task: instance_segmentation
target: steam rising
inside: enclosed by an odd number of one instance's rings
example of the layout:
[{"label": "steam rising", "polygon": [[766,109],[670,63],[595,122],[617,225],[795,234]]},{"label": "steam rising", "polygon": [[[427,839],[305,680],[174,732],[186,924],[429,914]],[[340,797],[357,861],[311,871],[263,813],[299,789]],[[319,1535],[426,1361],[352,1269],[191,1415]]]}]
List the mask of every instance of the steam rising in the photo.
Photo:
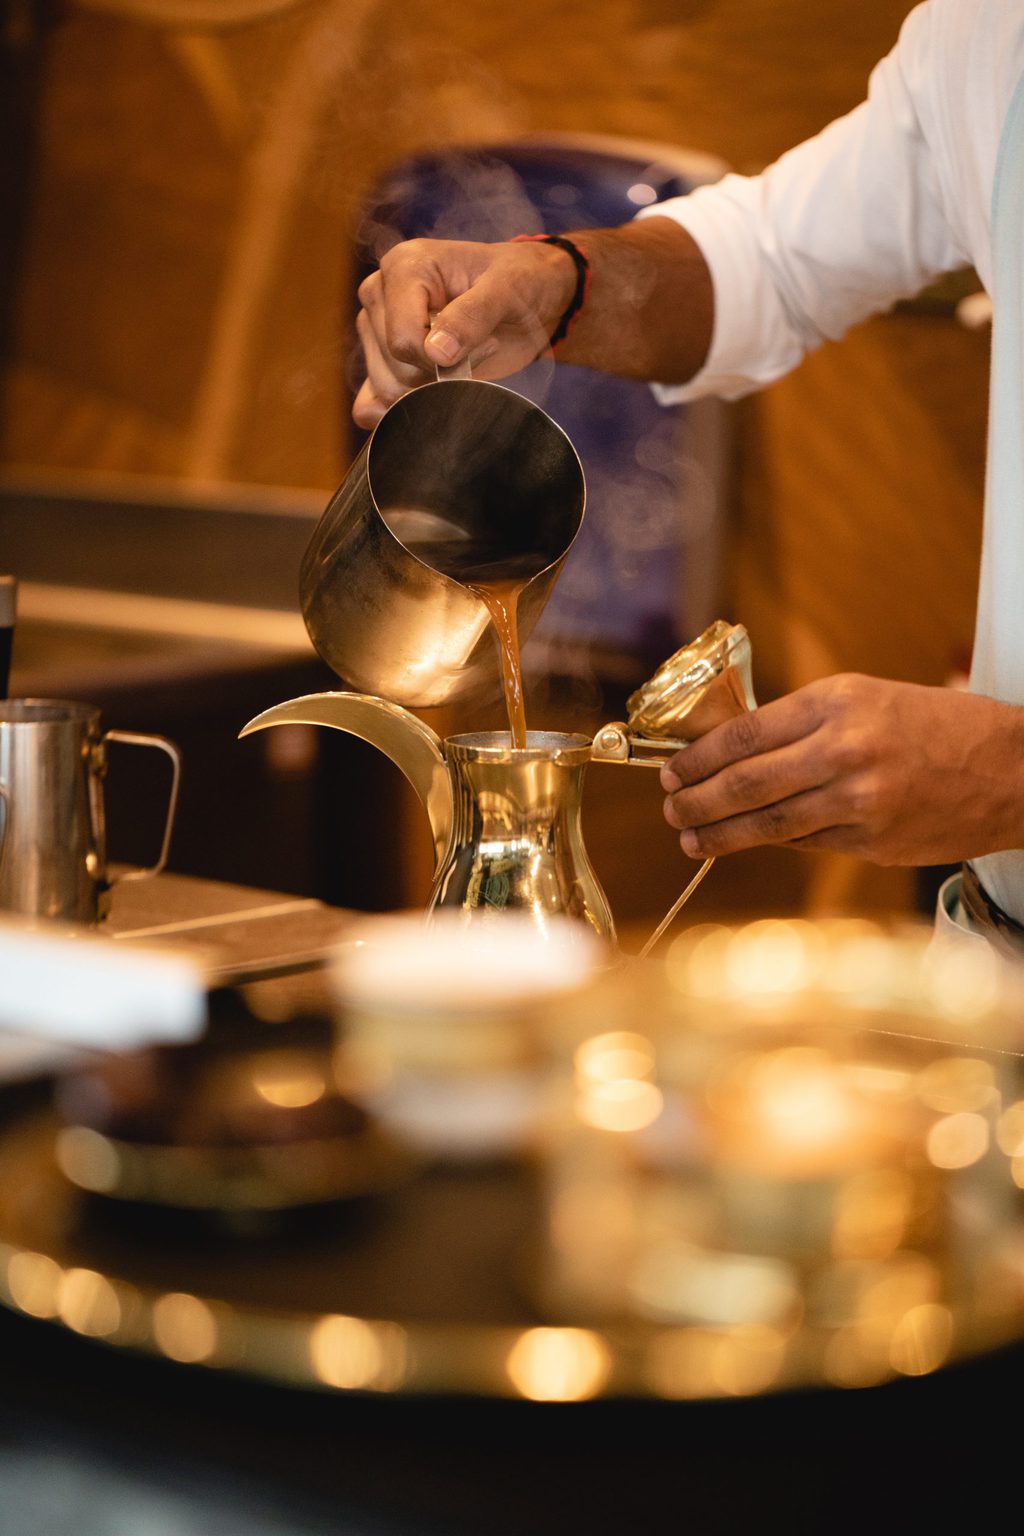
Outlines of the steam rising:
[{"label": "steam rising", "polygon": [[[594,643],[601,652],[637,655],[656,663],[717,616],[717,524],[719,476],[714,432],[706,431],[710,413],[721,409],[716,401],[681,410],[657,406],[648,386],[569,366],[556,367],[548,353],[505,383],[544,409],[567,431],[585,467],[588,500],[584,525],[525,652],[529,672],[571,675],[580,685],[582,705],[598,699],[601,690],[589,673]],[[360,226],[359,237],[368,270],[397,242],[410,236],[490,242],[549,228],[586,228],[604,222],[588,205],[588,186],[574,184],[570,162],[560,178],[555,158],[538,206],[514,166],[494,150],[452,149],[409,160],[384,179]],[[653,279],[645,263],[628,250],[612,275],[625,303],[639,307],[647,300]],[[647,187],[664,174],[652,165],[630,183]],[[529,690],[532,701],[544,686],[534,682]]]}]

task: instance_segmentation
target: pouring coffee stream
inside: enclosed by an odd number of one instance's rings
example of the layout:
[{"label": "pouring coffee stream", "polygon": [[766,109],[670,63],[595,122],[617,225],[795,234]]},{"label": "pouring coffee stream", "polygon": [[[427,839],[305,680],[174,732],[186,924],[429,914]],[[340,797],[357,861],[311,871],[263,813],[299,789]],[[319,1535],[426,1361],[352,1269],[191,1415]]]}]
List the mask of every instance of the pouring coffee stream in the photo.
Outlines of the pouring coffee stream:
[{"label": "pouring coffee stream", "polygon": [[[504,695],[513,750],[525,750],[527,743],[527,735],[522,663],[516,622],[518,600],[529,576],[508,576],[506,566],[498,564],[503,576],[498,579],[484,568],[471,567],[458,576],[453,568],[450,573],[481,599],[490,614],[498,642]],[[648,956],[713,866],[715,857],[709,857],[702,864],[645,942],[637,957],[642,959]],[[671,660],[646,686],[646,693],[637,692],[629,701],[638,714],[645,708],[649,714],[656,689],[672,688]],[[742,707],[748,707],[745,690]]]},{"label": "pouring coffee stream", "polygon": [[[242,736],[283,723],[319,724],[339,729],[378,747],[403,772],[426,811],[433,836],[436,862],[427,913],[454,908],[470,915],[517,909],[531,911],[540,925],[559,914],[579,919],[612,944],[616,943],[613,915],[582,840],[581,815],[583,776],[591,761],[653,769],[713,726],[752,707],[749,640],[744,627],[719,621],[675,655],[629,700],[629,720],[605,725],[594,735],[529,730],[523,750],[511,746],[508,731],[469,733],[442,739],[413,712],[378,696],[339,691],[299,697],[263,712],[243,727]],[[710,866],[706,863],[646,947],[656,940]]]},{"label": "pouring coffee stream", "polygon": [[[613,915],[584,845],[581,828],[582,778],[591,760],[655,767],[721,718],[751,706],[747,632],[719,621],[668,661],[629,702],[630,719],[606,725],[595,735],[526,730],[520,652],[580,529],[586,500],[582,465],[564,430],[531,401],[497,383],[439,374],[438,380],[402,395],[381,418],[314,530],[300,572],[300,599],[307,630],[320,656],[353,689],[298,698],[265,711],[243,727],[242,736],[285,722],[323,724],[353,734],[382,750],[408,778],[429,818],[437,858],[427,912],[453,907],[469,914],[515,909],[530,911],[540,924],[559,913],[578,919],[614,944]],[[455,735],[443,741],[414,711],[466,698],[495,677],[492,631],[498,635],[510,730]],[[669,921],[698,883],[694,880],[665,922]]]},{"label": "pouring coffee stream", "polygon": [[526,748],[527,736],[522,662],[519,638],[518,609],[521,596],[529,582],[547,563],[543,555],[529,554],[508,559],[481,560],[477,553],[463,545],[442,551],[438,545],[410,543],[408,547],[480,600],[488,612],[497,642],[503,691],[512,746],[520,750]]},{"label": "pouring coffee stream", "polygon": [[521,580],[512,580],[465,583],[477,595],[488,609],[498,640],[504,695],[513,749],[524,750],[527,744],[527,734],[522,664],[518,633],[518,602],[525,583]]},{"label": "pouring coffee stream", "polygon": [[[481,546],[479,537],[470,540],[464,535],[447,539],[405,539],[406,547],[431,567],[465,588],[482,602],[491,620],[498,645],[503,692],[513,748],[526,749],[526,723],[522,663],[519,638],[519,602],[528,584],[551,564],[551,552],[536,548],[510,554],[498,546],[491,550]],[[451,368],[436,367],[436,381],[473,379],[468,358]],[[393,531],[401,533],[402,515],[386,510],[385,517]]]}]

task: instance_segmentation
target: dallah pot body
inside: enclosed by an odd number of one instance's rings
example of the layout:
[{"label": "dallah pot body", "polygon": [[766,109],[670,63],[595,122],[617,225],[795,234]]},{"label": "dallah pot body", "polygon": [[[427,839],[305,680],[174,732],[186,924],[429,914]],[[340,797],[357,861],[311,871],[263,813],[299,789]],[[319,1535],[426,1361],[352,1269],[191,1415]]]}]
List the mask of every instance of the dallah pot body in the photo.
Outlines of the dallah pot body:
[{"label": "dallah pot body", "polygon": [[391,406],[352,465],[317,526],[300,568],[300,602],[308,633],[319,654],[351,688],[413,707],[436,706],[496,687],[494,646],[487,609],[461,580],[468,570],[480,577],[518,575],[528,580],[518,606],[520,640],[532,630],[583,519],[585,481],[577,452],[562,429],[536,405],[501,385],[465,378],[447,378],[409,392]]},{"label": "dallah pot body", "polygon": [[540,922],[558,913],[584,921],[603,938],[615,939],[612,912],[583,845],[580,814],[584,773],[593,753],[591,738],[569,733],[528,732],[526,749],[512,749],[507,732],[471,733],[442,740],[420,719],[399,706],[376,697],[338,692],[307,696],[274,707],[248,723],[241,735],[282,723],[297,722],[330,725],[376,745],[403,771],[428,813],[437,860],[428,909],[455,908],[474,913],[529,909]]},{"label": "dallah pot body", "polygon": [[329,725],[367,741],[385,753],[405,775],[428,813],[437,858],[427,912],[449,907],[480,915],[515,909],[530,911],[540,923],[559,913],[581,920],[612,944],[616,935],[611,909],[584,847],[580,812],[585,771],[591,760],[653,768],[708,730],[754,706],[746,629],[719,621],[674,656],[628,701],[630,719],[603,726],[594,737],[559,732],[528,732],[526,748],[513,749],[508,732],[459,734],[444,741],[416,715],[390,700],[349,692],[326,692],[293,699],[260,713],[241,730],[242,737],[284,723]]}]

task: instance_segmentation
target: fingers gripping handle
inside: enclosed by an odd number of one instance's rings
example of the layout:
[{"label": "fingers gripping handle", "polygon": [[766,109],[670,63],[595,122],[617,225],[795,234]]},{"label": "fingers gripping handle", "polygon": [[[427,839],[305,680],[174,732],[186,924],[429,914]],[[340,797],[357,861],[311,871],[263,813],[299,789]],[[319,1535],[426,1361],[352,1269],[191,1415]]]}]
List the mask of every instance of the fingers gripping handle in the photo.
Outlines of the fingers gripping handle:
[{"label": "fingers gripping handle", "polygon": [[[450,379],[471,380],[473,376],[469,354],[450,367],[446,367],[435,363],[436,380],[439,382]],[[438,317],[437,312],[431,312],[429,316],[431,328],[433,327]]]}]

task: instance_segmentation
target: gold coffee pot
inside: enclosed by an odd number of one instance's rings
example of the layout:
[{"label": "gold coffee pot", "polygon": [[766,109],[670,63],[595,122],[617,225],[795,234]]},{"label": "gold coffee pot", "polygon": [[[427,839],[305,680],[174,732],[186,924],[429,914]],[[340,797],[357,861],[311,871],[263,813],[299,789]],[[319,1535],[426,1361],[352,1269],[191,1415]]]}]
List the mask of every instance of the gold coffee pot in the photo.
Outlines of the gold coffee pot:
[{"label": "gold coffee pot", "polygon": [[437,859],[427,913],[453,908],[480,915],[514,909],[531,911],[541,924],[559,914],[582,920],[607,941],[615,943],[614,918],[585,849],[581,828],[581,802],[585,769],[592,760],[654,768],[718,723],[754,707],[749,638],[744,627],[719,621],[673,656],[627,702],[628,720],[604,725],[593,738],[581,734],[529,731],[525,749],[513,749],[508,732],[461,733],[444,740],[408,709],[377,696],[350,692],[323,692],[290,700],[259,714],[242,729],[240,736],[285,723],[319,724],[345,731],[379,748],[405,774],[427,812]]}]

